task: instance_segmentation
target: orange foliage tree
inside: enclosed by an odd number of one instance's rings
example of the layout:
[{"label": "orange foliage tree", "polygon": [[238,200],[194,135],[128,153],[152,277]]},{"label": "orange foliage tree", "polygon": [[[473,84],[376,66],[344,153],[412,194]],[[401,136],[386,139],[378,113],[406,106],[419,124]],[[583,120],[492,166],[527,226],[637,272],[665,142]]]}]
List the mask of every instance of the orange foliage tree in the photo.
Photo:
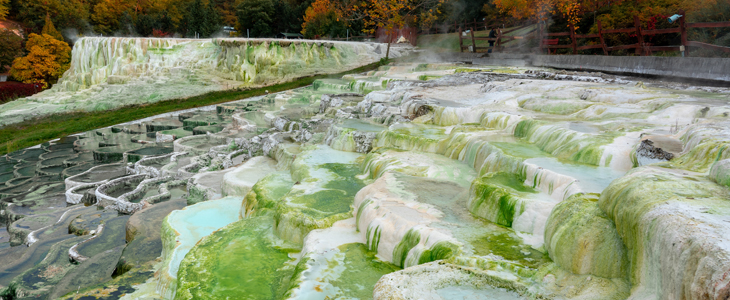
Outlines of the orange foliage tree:
[{"label": "orange foliage tree", "polygon": [[62,34],[57,30],[53,24],[49,14],[46,14],[45,24],[41,32],[43,34],[47,34],[60,41],[64,41]]},{"label": "orange foliage tree", "polygon": [[552,0],[493,0],[493,4],[502,12],[507,14],[516,19],[531,19],[537,21],[545,21],[549,15],[554,11]]},{"label": "orange foliage tree", "polygon": [[49,83],[55,82],[69,67],[71,49],[67,43],[58,40],[47,34],[38,35],[36,34],[30,34],[29,39],[26,44],[27,56],[18,58],[14,60],[11,70],[11,76],[25,83],[40,83],[44,89],[48,87]]},{"label": "orange foliage tree", "polygon": [[346,29],[346,24],[342,12],[337,5],[329,0],[315,0],[306,10],[303,19],[302,29],[301,33],[308,38],[314,37],[316,35],[322,36],[333,33],[339,29],[340,31]]},{"label": "orange foliage tree", "polygon": [[0,0],[0,20],[4,20],[8,13],[10,6],[9,0]]},{"label": "orange foliage tree", "polygon": [[575,26],[579,23],[583,14],[590,11],[595,11],[605,6],[619,4],[622,0],[615,0],[611,1],[607,0],[493,0],[493,4],[503,13],[507,13],[515,19],[530,19],[536,21],[547,21],[548,17],[553,14],[558,14],[567,20],[568,24]]},{"label": "orange foliage tree", "polygon": [[[441,13],[441,8],[448,0],[365,0],[359,4],[353,5],[352,10],[362,9],[365,28],[363,32],[374,33],[379,27],[384,29],[389,36],[395,29],[402,28],[405,24],[414,25],[420,25],[420,27],[427,28],[433,24]],[[386,60],[389,56],[390,44],[390,39],[388,39],[388,46],[386,54]]]},{"label": "orange foliage tree", "polygon": [[110,34],[119,28],[120,18],[125,11],[130,11],[136,4],[134,0],[100,0],[93,8],[93,13],[90,15],[92,20],[95,25],[94,27],[95,31],[107,34]]}]

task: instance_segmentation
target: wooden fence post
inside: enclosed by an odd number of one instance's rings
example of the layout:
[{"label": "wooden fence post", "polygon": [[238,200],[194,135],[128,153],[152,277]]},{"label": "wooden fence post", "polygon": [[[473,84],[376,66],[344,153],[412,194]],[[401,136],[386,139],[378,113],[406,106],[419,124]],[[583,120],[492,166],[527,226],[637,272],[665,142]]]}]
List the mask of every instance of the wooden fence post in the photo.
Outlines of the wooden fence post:
[{"label": "wooden fence post", "polygon": [[460,28],[459,26],[457,34],[458,32],[459,42],[460,52],[463,52],[463,44],[462,33],[461,26]]},{"label": "wooden fence post", "polygon": [[501,45],[502,31],[501,29],[498,29],[497,33],[498,31],[497,39],[494,44],[495,46],[493,52],[496,52],[499,48],[500,50]]},{"label": "wooden fence post", "polygon": [[602,31],[601,21],[599,19],[597,22],[598,33],[600,42],[601,43],[604,54],[605,55],[609,55],[607,50],[607,46],[604,39]]},{"label": "wooden fence post", "polygon": [[472,52],[475,53],[477,52],[475,41],[474,32],[474,28],[472,27],[470,31],[471,35],[472,43]]},{"label": "wooden fence post", "polygon": [[644,50],[644,45],[643,36],[641,30],[641,23],[638,16],[634,16],[634,20],[637,38],[638,38],[638,46],[635,53],[641,55],[645,55]]},{"label": "wooden fence post", "polygon": [[540,46],[540,54],[542,54],[542,23],[539,22],[541,21],[537,21],[537,44],[539,48]]},{"label": "wooden fence post", "polygon": [[679,21],[680,21],[680,25],[681,43],[684,48],[684,55],[685,57],[689,55],[688,47],[687,46],[687,38],[686,23],[686,19],[684,10],[680,10],[679,13],[682,16]]},{"label": "wooden fence post", "polygon": [[570,25],[570,33],[571,43],[574,55],[577,54],[577,46],[576,39],[575,30],[573,25]]}]

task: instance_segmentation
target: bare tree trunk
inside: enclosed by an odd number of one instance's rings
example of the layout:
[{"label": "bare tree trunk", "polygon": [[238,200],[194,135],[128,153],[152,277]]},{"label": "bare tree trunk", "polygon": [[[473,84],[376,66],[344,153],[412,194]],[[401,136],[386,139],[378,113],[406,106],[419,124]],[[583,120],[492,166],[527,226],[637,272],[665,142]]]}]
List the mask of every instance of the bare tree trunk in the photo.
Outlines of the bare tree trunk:
[{"label": "bare tree trunk", "polygon": [[386,57],[385,57],[387,61],[389,58],[389,54],[391,43],[389,39],[388,41],[386,55]]},{"label": "bare tree trunk", "polygon": [[389,31],[388,30],[387,39],[387,46],[386,55],[385,59],[388,60],[389,58],[389,54],[392,38],[392,36],[393,32]]}]

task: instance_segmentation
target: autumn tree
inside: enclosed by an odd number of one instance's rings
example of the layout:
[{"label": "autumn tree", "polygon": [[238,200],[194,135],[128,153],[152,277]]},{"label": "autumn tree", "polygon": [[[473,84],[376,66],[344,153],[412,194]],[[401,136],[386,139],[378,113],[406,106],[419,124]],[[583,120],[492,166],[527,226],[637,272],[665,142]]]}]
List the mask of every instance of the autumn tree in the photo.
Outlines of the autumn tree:
[{"label": "autumn tree", "polygon": [[46,13],[45,24],[41,32],[42,34],[46,34],[51,36],[57,40],[61,41],[65,41],[62,35],[55,27],[48,13],[47,15]]},{"label": "autumn tree", "polygon": [[69,67],[71,50],[67,43],[58,40],[47,34],[38,35],[36,34],[30,34],[29,39],[26,44],[27,56],[14,59],[10,74],[16,79],[25,83],[40,83],[45,89],[51,83],[55,82]]},{"label": "autumn tree", "polygon": [[190,0],[157,0],[153,1],[147,0],[135,0],[137,3],[134,11],[130,12],[131,15],[135,16],[135,20],[142,15],[148,15],[154,21],[155,25],[163,28],[152,28],[172,32],[184,32],[186,28],[186,21],[188,7],[193,2]]},{"label": "autumn tree", "polygon": [[530,19],[534,21],[547,21],[550,16],[556,15],[567,20],[568,25],[576,26],[580,22],[583,15],[588,12],[596,11],[602,8],[621,3],[623,0],[493,0],[493,4],[503,12],[518,20],[525,19]]},{"label": "autumn tree", "polygon": [[135,0],[100,0],[93,8],[93,12],[91,15],[91,20],[94,25],[94,29],[96,32],[103,33],[108,35],[120,29],[120,23],[122,20],[122,15],[126,12],[131,11],[135,6]]},{"label": "autumn tree", "polygon": [[521,20],[524,19],[530,19],[534,21],[546,21],[548,17],[554,10],[553,4],[553,0],[493,0],[493,4],[502,12],[506,13],[515,19]]},{"label": "autumn tree", "polygon": [[12,31],[7,29],[0,29],[0,72],[5,72],[7,66],[9,67],[13,62],[15,58],[22,54],[22,45],[23,39]]},{"label": "autumn tree", "polygon": [[486,3],[482,6],[481,10],[484,14],[485,21],[486,20],[497,23],[495,21],[500,22],[498,21],[503,21],[509,18],[508,14],[502,11],[493,3],[489,2],[490,3]]},{"label": "autumn tree", "polygon": [[232,26],[237,23],[236,10],[236,1],[230,0],[219,1],[216,6],[216,10],[221,18],[221,22],[226,25]]},{"label": "autumn tree", "polygon": [[0,0],[0,20],[5,20],[10,8],[10,1],[8,0]]},{"label": "autumn tree", "polygon": [[333,36],[337,35],[342,36],[346,35],[347,25],[341,11],[329,0],[316,0],[306,9],[301,33],[308,38],[312,38],[315,36]]},{"label": "autumn tree", "polygon": [[[447,0],[365,0],[361,3],[363,10],[363,19],[366,28],[362,31],[373,34],[379,28],[384,29],[389,36],[395,30],[401,28],[407,24],[412,25],[416,25],[423,28],[431,27],[441,13],[441,9]],[[386,55],[387,60],[389,56],[390,44],[390,38],[389,37]],[[356,10],[360,8],[360,5],[355,4],[352,9]]]},{"label": "autumn tree", "polygon": [[[690,22],[721,22],[730,20],[730,5],[722,0],[705,0],[703,5],[693,10],[688,10],[687,19]],[[695,30],[689,31],[689,39],[699,41],[722,46],[730,47],[730,28],[726,27],[722,28],[712,28]],[[699,51],[693,52],[693,56],[707,52],[712,53],[712,51],[705,49],[698,49]],[[724,57],[728,57],[727,53]]]}]

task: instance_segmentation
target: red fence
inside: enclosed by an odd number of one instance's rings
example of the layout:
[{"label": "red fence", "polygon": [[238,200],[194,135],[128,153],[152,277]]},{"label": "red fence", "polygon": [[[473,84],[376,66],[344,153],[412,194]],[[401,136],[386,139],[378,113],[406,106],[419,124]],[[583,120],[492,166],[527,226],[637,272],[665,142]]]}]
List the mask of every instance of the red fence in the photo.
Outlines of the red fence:
[{"label": "red fence", "polygon": [[[460,48],[462,52],[470,47],[472,52],[478,52],[478,50],[493,48],[498,51],[503,43],[513,39],[538,38],[540,52],[547,50],[549,55],[552,49],[572,49],[572,54],[577,54],[578,50],[602,49],[604,55],[609,55],[610,51],[635,49],[636,55],[650,55],[655,51],[683,51],[685,55],[689,55],[689,47],[698,47],[722,51],[730,54],[730,47],[719,46],[696,41],[688,41],[687,34],[687,28],[713,28],[730,27],[730,22],[694,23],[686,23],[683,16],[678,19],[678,27],[663,29],[643,29],[639,17],[634,16],[634,27],[617,29],[603,29],[599,20],[597,23],[598,33],[581,35],[576,33],[572,25],[569,32],[544,33],[544,25],[539,23],[530,25],[537,25],[536,35],[531,37],[529,33],[519,37],[503,36],[508,33],[525,27],[520,27],[499,33],[498,37],[494,38],[474,36],[473,29],[470,34],[471,45],[465,44],[459,27]],[[681,37],[681,44],[670,46],[658,46],[645,42],[644,36],[679,33]],[[604,38],[605,34],[629,34],[637,38],[637,42],[633,44],[608,46]],[[597,43],[589,45],[577,46],[577,39],[598,39]],[[486,40],[495,42],[493,47],[476,47],[476,40]],[[570,37],[570,44],[559,44],[559,37]],[[680,15],[685,15],[683,11],[679,11]]]},{"label": "red fence", "polygon": [[[572,49],[572,54],[577,54],[577,50],[598,49],[602,49],[604,54],[608,55],[609,51],[635,49],[636,55],[650,55],[655,51],[683,51],[685,55],[689,54],[688,46],[699,47],[722,51],[730,54],[730,47],[719,46],[695,41],[688,41],[687,36],[687,28],[711,28],[730,27],[730,22],[696,23],[686,23],[684,16],[678,19],[679,23],[679,27],[673,28],[648,30],[642,28],[638,17],[634,16],[634,28],[610,29],[602,29],[600,21],[597,22],[598,34],[577,35],[572,25],[569,32],[553,33],[548,33],[543,36],[548,37],[569,36],[571,40],[571,44],[567,45],[547,45],[540,48],[555,49],[563,48]],[[681,45],[671,46],[655,46],[644,41],[644,36],[660,34],[669,34],[678,32],[681,36]],[[605,34],[616,34],[623,33],[637,36],[637,43],[627,45],[607,46],[604,37]],[[589,39],[592,38],[599,38],[598,44],[577,47],[577,39]],[[679,14],[684,15],[684,11],[680,11]]]}]

